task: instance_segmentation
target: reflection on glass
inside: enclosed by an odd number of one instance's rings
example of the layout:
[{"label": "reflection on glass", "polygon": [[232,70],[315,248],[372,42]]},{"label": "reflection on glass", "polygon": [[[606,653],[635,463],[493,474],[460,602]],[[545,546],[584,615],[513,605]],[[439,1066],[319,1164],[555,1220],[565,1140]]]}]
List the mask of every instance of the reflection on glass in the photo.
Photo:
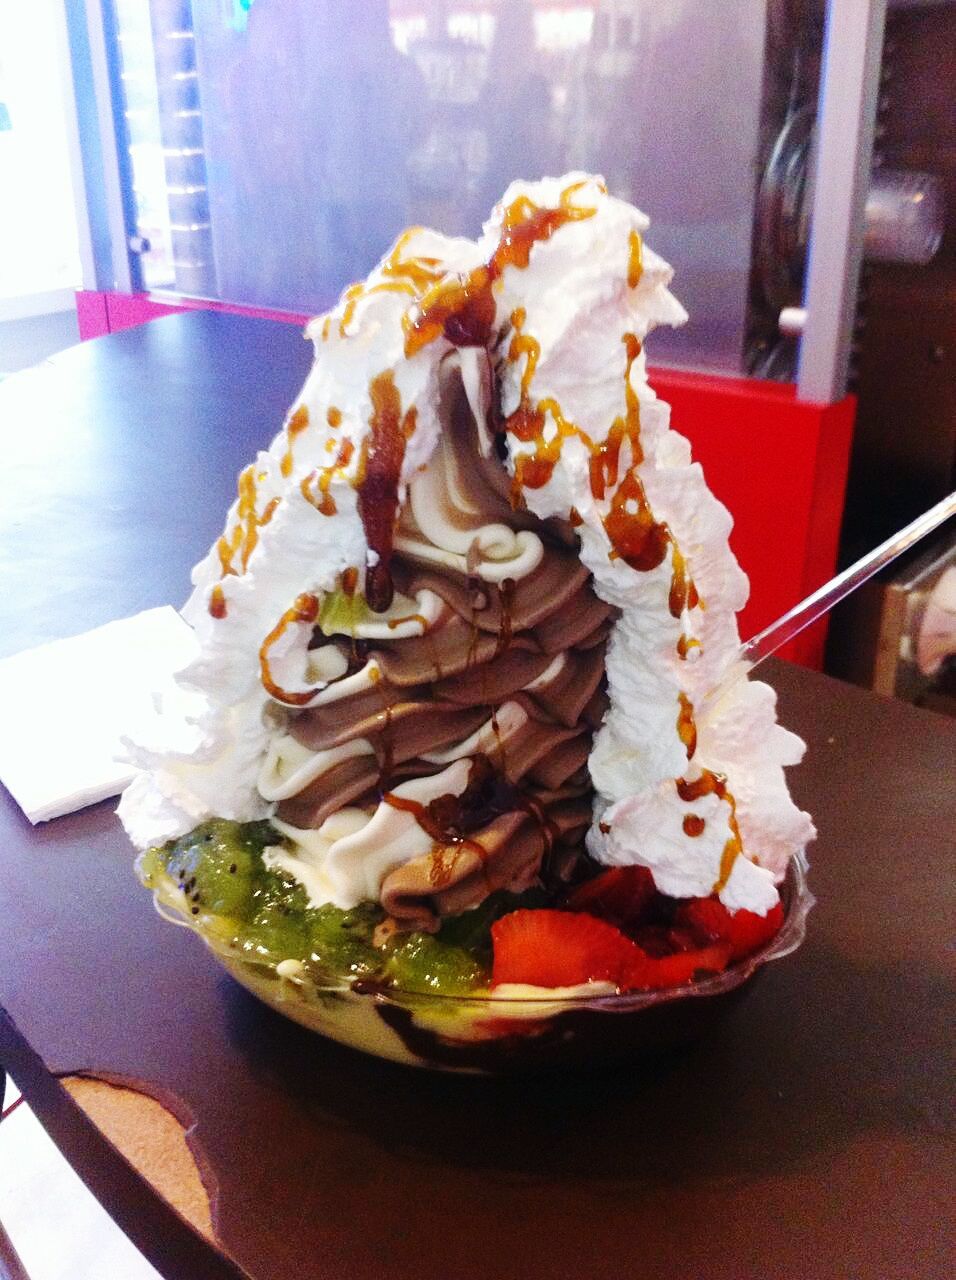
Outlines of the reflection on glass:
[{"label": "reflection on glass", "polygon": [[152,30],[148,0],[115,0],[120,78],[123,96],[122,108],[128,145],[137,233],[150,248],[141,257],[142,281],[148,289],[175,287],[168,198],[161,133]]},{"label": "reflection on glass", "polygon": [[738,369],[743,344],[767,0],[592,0],[211,0],[191,0],[193,23],[215,268],[220,295],[232,301],[305,311],[321,309],[351,280],[365,275],[403,226],[420,222],[472,236],[510,179],[583,168],[603,173],[612,192],[638,203],[652,216],[651,243],[679,267],[678,292],[692,313],[692,325],[682,334],[657,336],[654,355],[690,365]]},{"label": "reflection on glass", "polygon": [[[5,319],[32,312],[38,296],[73,289],[80,284],[80,264],[66,120],[62,107],[61,67],[58,60],[57,19],[50,4],[24,4],[14,0],[0,0],[0,311]],[[57,304],[50,299],[45,304],[51,311]]]},{"label": "reflection on glass", "polygon": [[218,297],[206,177],[202,105],[189,0],[114,0],[125,123],[131,166],[137,233],[144,248],[140,259],[142,279],[147,288],[173,288],[186,295]]}]

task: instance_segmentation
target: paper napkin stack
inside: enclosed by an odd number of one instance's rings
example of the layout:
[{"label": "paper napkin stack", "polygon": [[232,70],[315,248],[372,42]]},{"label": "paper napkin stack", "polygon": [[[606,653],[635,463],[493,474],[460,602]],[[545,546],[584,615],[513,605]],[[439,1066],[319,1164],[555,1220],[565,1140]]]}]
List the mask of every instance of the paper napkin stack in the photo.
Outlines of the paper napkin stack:
[{"label": "paper napkin stack", "polygon": [[120,739],[150,715],[153,691],[168,685],[172,675],[195,657],[196,646],[192,630],[174,609],[165,605],[71,638],[46,644],[0,661],[0,778],[32,823],[48,820],[119,794],[136,773],[134,767],[116,758],[123,753]]}]

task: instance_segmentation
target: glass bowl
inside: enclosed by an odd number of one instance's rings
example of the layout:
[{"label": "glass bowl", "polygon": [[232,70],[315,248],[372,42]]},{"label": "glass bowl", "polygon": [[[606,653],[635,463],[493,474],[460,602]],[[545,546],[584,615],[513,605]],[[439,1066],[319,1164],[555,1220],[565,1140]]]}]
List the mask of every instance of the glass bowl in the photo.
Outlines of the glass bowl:
[{"label": "glass bowl", "polygon": [[465,996],[405,991],[376,982],[340,980],[328,985],[318,984],[299,961],[282,961],[274,969],[245,960],[156,897],[157,908],[165,918],[198,932],[214,956],[236,981],[281,1014],[315,1032],[363,1052],[411,1066],[452,1072],[495,1075],[559,1068],[577,1068],[649,1057],[689,1044],[710,1029],[738,1002],[763,966],[791,953],[802,943],[814,898],[807,887],[805,859],[793,859],[781,892],[786,917],[780,931],[768,945],[719,974],[669,989],[621,994],[604,982],[563,989],[516,987]]}]

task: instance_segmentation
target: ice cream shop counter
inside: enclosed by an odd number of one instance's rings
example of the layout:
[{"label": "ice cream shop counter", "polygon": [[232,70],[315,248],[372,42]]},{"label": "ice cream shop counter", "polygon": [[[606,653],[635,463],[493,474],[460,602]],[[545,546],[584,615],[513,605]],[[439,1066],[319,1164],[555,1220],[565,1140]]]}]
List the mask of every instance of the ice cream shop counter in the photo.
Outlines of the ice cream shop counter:
[{"label": "ice cream shop counter", "polygon": [[[489,1060],[473,1044],[457,1075],[398,1065],[340,1046],[285,1018],[232,979],[193,933],[162,920],[132,870],[133,853],[109,801],[31,826],[7,791],[0,794],[0,1060],[74,1168],[163,1276],[423,1280],[597,1280],[601,1277],[933,1280],[950,1274],[954,1245],[951,1114],[953,1006],[951,920],[956,737],[950,720],[836,682],[803,665],[770,661],[766,678],[778,691],[780,721],[807,740],[806,761],[789,775],[795,801],[813,815],[819,837],[810,847],[812,907],[803,946],[722,998],[683,997],[678,1018],[643,1021],[631,1053],[604,1060],[618,1014],[610,1010],[573,1070],[481,1076]],[[0,658],[186,598],[190,568],[219,534],[238,471],[274,433],[309,365],[309,348],[293,325],[196,310],[86,342],[0,386],[6,469],[0,521]],[[692,440],[737,522],[737,551],[756,588],[747,630],[756,630],[813,584],[826,448],[841,448],[835,432],[806,436],[785,391],[769,390],[761,409],[762,449],[743,449],[749,430]],[[22,753],[75,730],[41,681],[33,691],[36,728],[22,737]],[[700,389],[672,375],[675,417]],[[420,1049],[410,1022],[401,1027],[410,1057]],[[571,1012],[556,1034],[577,1035]]]}]

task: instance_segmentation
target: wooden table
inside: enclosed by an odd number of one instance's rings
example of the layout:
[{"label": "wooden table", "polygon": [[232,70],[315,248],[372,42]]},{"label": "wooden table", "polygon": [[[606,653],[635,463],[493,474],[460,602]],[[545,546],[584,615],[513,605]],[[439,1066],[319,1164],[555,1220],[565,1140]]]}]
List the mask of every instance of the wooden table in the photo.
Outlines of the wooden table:
[{"label": "wooden table", "polygon": [[[811,883],[819,900],[803,950],[770,969],[715,1036],[662,1067],[520,1082],[437,1077],[374,1061],[320,1040],[263,1007],[226,977],[193,936],[159,921],[131,872],[131,852],[108,803],[33,829],[4,792],[0,801],[0,1058],[66,1155],[126,1231],[166,1276],[423,1280],[593,1280],[607,1276],[760,1280],[928,1280],[950,1274],[954,1247],[952,908],[956,820],[956,725],[780,663],[769,671],[780,692],[782,719],[809,740],[808,763],[792,773],[793,792],[819,823]],[[239,466],[272,434],[308,365],[308,349],[294,330],[262,321],[192,312],[86,344],[0,386],[4,479],[0,521],[0,643],[5,653],[187,595],[189,569],[219,530]],[[221,1251],[202,1240],[110,1146],[56,1080],[70,1071],[135,1082],[185,1120],[209,1190]],[[39,691],[36,711],[56,724]]]}]

